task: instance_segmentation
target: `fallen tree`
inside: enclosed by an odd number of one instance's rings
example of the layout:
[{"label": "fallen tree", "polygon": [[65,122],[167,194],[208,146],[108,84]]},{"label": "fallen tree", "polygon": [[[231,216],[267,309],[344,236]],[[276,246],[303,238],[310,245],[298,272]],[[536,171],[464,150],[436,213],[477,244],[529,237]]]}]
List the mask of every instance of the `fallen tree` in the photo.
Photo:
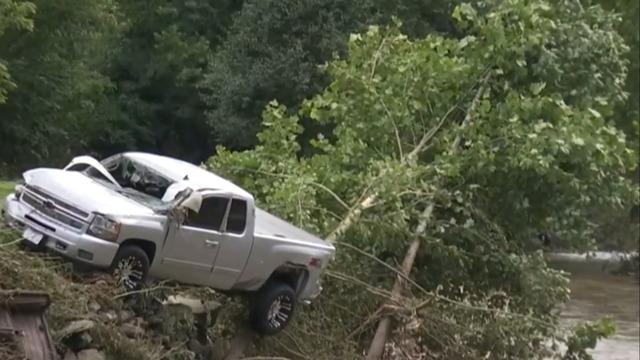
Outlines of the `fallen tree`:
[{"label": "fallen tree", "polygon": [[[274,103],[265,112],[259,145],[253,150],[233,153],[221,148],[207,165],[244,185],[255,194],[261,205],[337,243],[339,251],[323,301],[333,306],[332,318],[348,329],[327,328],[315,331],[298,321],[291,331],[302,336],[336,333],[334,341],[346,341],[331,356],[342,357],[371,343],[370,359],[388,354],[397,342],[390,326],[394,319],[404,334],[410,333],[424,354],[461,358],[528,358],[542,356],[546,339],[561,340],[553,310],[567,298],[565,278],[547,267],[540,254],[530,252],[528,244],[542,229],[553,229],[575,248],[586,249],[593,245],[593,226],[584,220],[588,204],[609,204],[620,208],[636,191],[623,176],[634,165],[634,154],[625,144],[624,136],[607,117],[613,107],[626,96],[619,86],[625,75],[625,63],[616,55],[626,49],[612,26],[616,17],[597,7],[583,8],[571,1],[500,2],[484,1],[479,8],[462,4],[453,14],[465,36],[453,40],[435,35],[412,41],[396,30],[372,27],[366,34],[352,35],[348,57],[330,63],[326,68],[333,81],[325,92],[305,102],[297,115]],[[312,119],[322,130],[310,144],[298,144],[297,137],[304,131],[299,118]],[[317,325],[327,315],[322,305],[311,310],[307,321]],[[347,314],[335,303],[343,297],[362,306]],[[275,349],[305,348],[296,341],[287,341]],[[310,358],[323,358],[312,347]],[[384,262],[401,263],[400,270]],[[402,281],[412,284],[408,289],[401,286]],[[382,319],[375,333],[371,327]],[[369,300],[374,293],[381,301]]]}]

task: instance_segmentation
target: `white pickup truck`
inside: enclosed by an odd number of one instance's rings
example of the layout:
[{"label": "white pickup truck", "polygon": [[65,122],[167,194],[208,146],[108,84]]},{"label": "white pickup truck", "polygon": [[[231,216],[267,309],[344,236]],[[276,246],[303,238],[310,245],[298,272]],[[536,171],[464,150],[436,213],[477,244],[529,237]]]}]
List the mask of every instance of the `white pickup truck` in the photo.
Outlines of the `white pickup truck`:
[{"label": "white pickup truck", "polygon": [[275,334],[289,323],[297,301],[315,298],[320,292],[320,276],[335,252],[334,247],[320,238],[296,227],[275,216],[255,207],[253,196],[238,186],[202,168],[179,160],[151,154],[130,152],[114,155],[100,162],[88,156],[76,157],[65,169],[39,168],[27,171],[23,175],[24,180],[6,199],[2,212],[6,223],[22,232],[24,241],[34,247],[45,248],[78,262],[110,270],[122,285],[131,288],[141,287],[148,276],[159,279],[171,279],[182,283],[206,286],[221,290],[255,292],[250,313],[250,321],[255,330],[263,334]]}]

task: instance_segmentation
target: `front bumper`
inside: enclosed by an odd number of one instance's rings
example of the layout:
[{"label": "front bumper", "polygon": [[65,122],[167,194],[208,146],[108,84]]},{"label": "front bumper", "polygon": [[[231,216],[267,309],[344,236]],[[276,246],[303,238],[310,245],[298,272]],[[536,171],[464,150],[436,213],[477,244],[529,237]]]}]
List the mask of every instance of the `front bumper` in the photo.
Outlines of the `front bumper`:
[{"label": "front bumper", "polygon": [[118,244],[96,238],[62,223],[45,216],[30,206],[19,201],[14,194],[10,194],[5,200],[3,212],[5,223],[16,230],[21,231],[28,227],[44,235],[42,241],[46,247],[63,256],[73,260],[97,267],[105,268],[110,266],[118,249]]}]

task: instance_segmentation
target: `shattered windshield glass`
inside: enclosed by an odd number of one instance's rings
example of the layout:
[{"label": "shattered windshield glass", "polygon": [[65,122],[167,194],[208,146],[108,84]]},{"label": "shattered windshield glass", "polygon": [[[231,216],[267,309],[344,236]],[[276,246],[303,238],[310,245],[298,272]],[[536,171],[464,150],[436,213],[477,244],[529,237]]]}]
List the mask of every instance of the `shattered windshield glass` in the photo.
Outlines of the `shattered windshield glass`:
[{"label": "shattered windshield glass", "polygon": [[134,200],[142,203],[152,208],[163,208],[167,205],[161,200],[168,187],[172,184],[172,181],[163,176],[142,164],[136,162],[124,155],[115,155],[100,162],[121,187],[119,188],[103,175],[100,171],[90,165],[82,172],[106,186]]},{"label": "shattered windshield glass", "polygon": [[107,170],[120,185],[124,188],[130,188],[151,196],[158,199],[161,199],[169,186],[172,182],[152,169],[140,163],[134,161],[126,156],[122,155],[112,159],[105,160],[103,164]]}]

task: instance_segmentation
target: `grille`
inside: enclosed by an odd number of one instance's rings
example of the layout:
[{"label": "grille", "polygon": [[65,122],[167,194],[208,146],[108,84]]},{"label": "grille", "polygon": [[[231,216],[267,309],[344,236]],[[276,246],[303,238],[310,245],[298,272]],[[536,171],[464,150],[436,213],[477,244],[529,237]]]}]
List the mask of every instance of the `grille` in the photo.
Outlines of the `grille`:
[{"label": "grille", "polygon": [[87,218],[90,214],[77,208],[67,203],[55,198],[35,187],[26,185],[26,189],[31,192],[43,199],[51,201],[57,206],[77,215],[83,218]]},{"label": "grille", "polygon": [[[21,197],[21,201],[29,205],[37,210],[41,214],[77,229],[81,229],[84,225],[84,223],[70,215],[66,214],[59,209],[62,208],[57,206],[58,203],[54,202],[51,200],[39,198],[30,194],[29,192],[25,191]],[[48,201],[55,205],[53,206],[44,204]]]}]

